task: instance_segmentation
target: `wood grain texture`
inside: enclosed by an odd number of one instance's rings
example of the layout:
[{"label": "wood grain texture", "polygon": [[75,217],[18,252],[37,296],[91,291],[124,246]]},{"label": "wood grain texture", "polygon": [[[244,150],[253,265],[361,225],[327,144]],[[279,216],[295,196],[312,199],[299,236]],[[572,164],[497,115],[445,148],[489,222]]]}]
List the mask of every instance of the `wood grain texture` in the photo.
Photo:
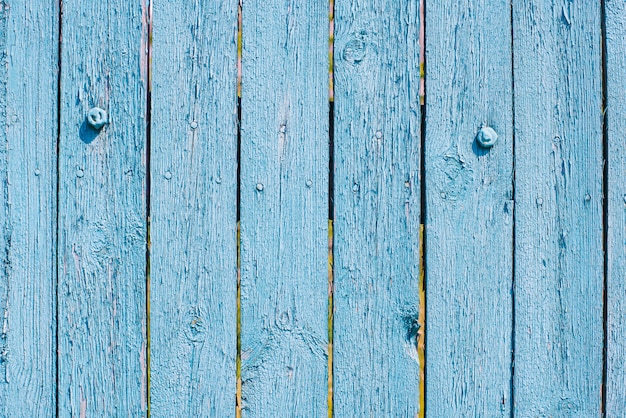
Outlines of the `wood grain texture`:
[{"label": "wood grain texture", "polygon": [[[509,417],[511,408],[512,345],[513,167],[513,134],[511,27],[509,0],[448,0],[426,3],[426,119],[425,152],[426,220],[426,340],[426,410],[428,415],[436,417],[478,416]],[[485,148],[478,144],[477,137],[483,123],[495,130],[499,138],[492,148]]]},{"label": "wood grain texture", "polygon": [[420,150],[419,55],[419,1],[361,0],[357,1],[335,0],[334,220],[334,330],[333,351],[334,417],[415,417],[419,411],[419,366],[417,342],[419,312]]},{"label": "wood grain texture", "polygon": [[[101,417],[118,416],[138,417],[146,415],[146,229],[145,160],[146,134],[147,6],[144,1],[109,0],[97,2],[63,0],[62,25],[61,124],[59,151],[59,319],[59,416]],[[109,123],[98,132],[86,124],[86,114],[94,105],[108,111]]]},{"label": "wood grain texture", "polygon": [[626,404],[626,221],[626,183],[624,179],[626,172],[626,104],[624,100],[624,93],[626,86],[626,3],[622,1],[605,0],[606,47],[606,88],[608,156],[607,200],[606,205],[608,211],[607,226],[607,345],[606,417],[618,417],[623,415]]},{"label": "wood grain texture", "polygon": [[516,209],[515,244],[515,359],[514,382],[515,415],[519,417],[554,416],[600,416],[603,360],[603,243],[602,184],[603,166],[600,3],[581,1],[550,1],[530,2],[517,0],[513,2],[515,110],[515,192]]},{"label": "wood grain texture", "polygon": [[58,5],[54,2],[32,2],[21,0],[0,3],[0,108],[0,223],[0,417],[47,417],[56,414],[55,298],[56,276],[56,173],[58,37]]},{"label": "wood grain texture", "polygon": [[153,5],[151,120],[150,293],[151,417],[223,417],[235,415],[237,319],[236,230],[237,218],[237,43],[237,0],[215,2],[204,0],[192,2],[155,1]]},{"label": "wood grain texture", "polygon": [[244,417],[325,416],[327,407],[328,221],[328,160],[329,156],[328,111],[328,3],[312,0],[245,0],[243,4],[243,45],[240,224],[241,228],[241,372]]}]

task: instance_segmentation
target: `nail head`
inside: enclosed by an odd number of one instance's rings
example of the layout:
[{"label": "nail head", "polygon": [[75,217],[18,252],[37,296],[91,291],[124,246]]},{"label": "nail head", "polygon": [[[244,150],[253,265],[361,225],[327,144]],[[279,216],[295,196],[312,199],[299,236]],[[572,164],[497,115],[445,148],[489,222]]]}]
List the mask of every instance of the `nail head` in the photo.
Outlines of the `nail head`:
[{"label": "nail head", "polygon": [[90,125],[95,129],[101,129],[108,121],[108,116],[105,110],[97,107],[93,107],[95,108],[90,109],[87,116],[87,120]]},{"label": "nail head", "polygon": [[482,126],[479,131],[477,135],[476,140],[481,147],[486,148],[490,148],[494,146],[498,138],[498,135],[495,130],[488,126]]}]

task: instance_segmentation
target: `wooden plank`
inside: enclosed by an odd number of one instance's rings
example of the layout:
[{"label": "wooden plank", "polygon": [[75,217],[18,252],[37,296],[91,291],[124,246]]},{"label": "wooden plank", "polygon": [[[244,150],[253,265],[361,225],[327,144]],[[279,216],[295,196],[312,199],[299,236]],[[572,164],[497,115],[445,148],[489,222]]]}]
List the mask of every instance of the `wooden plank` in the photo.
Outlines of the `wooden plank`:
[{"label": "wooden plank", "polygon": [[241,253],[241,368],[243,417],[324,416],[327,412],[327,387],[328,227],[327,223],[328,207],[328,3],[318,1],[251,0],[243,2],[243,51],[240,197]]},{"label": "wooden plank", "polygon": [[606,400],[606,417],[618,417],[623,415],[626,402],[626,312],[626,220],[626,184],[623,179],[626,172],[626,105],[624,101],[624,91],[626,91],[626,18],[626,5],[623,1],[607,0],[603,3],[605,8],[606,41],[606,131],[608,143],[607,156],[607,207],[607,278],[607,338]]},{"label": "wooden plank", "polygon": [[0,272],[0,417],[22,416],[52,416],[56,413],[55,298],[56,276],[56,173],[58,37],[58,23],[59,9],[55,2],[19,0],[0,4],[0,49],[3,53],[0,59],[0,124],[3,128],[0,132],[0,258],[2,265]]},{"label": "wooden plank", "polygon": [[517,416],[600,416],[603,361],[603,193],[602,186],[603,166],[600,2],[533,1],[515,0],[513,5],[514,48],[515,158],[515,356],[514,385],[515,411]]},{"label": "wooden plank", "polygon": [[419,383],[420,375],[417,345],[419,310],[420,153],[419,52],[419,1],[361,0],[357,1],[335,0],[334,225],[334,330],[333,351],[334,417],[417,416],[419,409]]},{"label": "wooden plank", "polygon": [[218,2],[206,0],[194,2],[153,1],[151,120],[150,291],[151,417],[195,416],[231,416],[235,412],[237,333],[237,277],[236,273],[237,173],[237,0]]},{"label": "wooden plank", "polygon": [[[61,116],[59,154],[59,283],[58,308],[59,380],[58,411],[60,416],[143,416],[147,413],[146,338],[146,175],[147,21],[148,12],[146,1],[109,0],[98,2],[85,2],[81,0],[64,0],[62,22]],[[96,106],[107,111],[109,122],[99,131],[86,122],[88,112]]]},{"label": "wooden plank", "polygon": [[[513,122],[510,1],[506,0],[489,1],[475,0],[447,1],[426,3],[426,120],[425,153],[426,219],[426,299],[427,303],[426,392],[426,412],[433,416],[488,416],[509,417],[511,409],[512,346],[513,166]],[[478,137],[489,128],[497,133],[497,141],[490,147],[482,146]]]}]

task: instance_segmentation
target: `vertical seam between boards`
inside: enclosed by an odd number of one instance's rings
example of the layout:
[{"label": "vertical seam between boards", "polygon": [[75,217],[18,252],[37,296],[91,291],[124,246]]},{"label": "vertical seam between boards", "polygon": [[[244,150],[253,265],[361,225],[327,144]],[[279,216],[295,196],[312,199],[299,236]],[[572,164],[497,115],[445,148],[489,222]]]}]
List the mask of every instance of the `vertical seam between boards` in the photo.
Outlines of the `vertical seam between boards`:
[{"label": "vertical seam between boards", "polygon": [[420,48],[420,52],[423,51],[423,57],[420,53],[421,68],[420,75],[420,84],[423,70],[423,101],[420,105],[421,110],[420,119],[420,157],[419,162],[420,184],[420,225],[423,225],[420,244],[421,248],[421,263],[422,289],[417,290],[424,293],[424,330],[424,364],[422,365],[424,378],[424,403],[419,407],[424,409],[419,415],[425,417],[427,410],[428,388],[427,381],[428,337],[427,292],[427,250],[426,239],[427,235],[426,214],[427,208],[426,197],[425,164],[426,124],[426,116],[427,108],[426,103],[427,89],[426,30],[426,6],[427,0],[421,0],[421,7],[419,20],[420,24],[420,33],[423,33],[423,48]]},{"label": "vertical seam between boards", "polygon": [[146,413],[148,418],[150,417],[151,391],[151,357],[150,300],[150,224],[151,202],[151,115],[151,107],[152,103],[151,99],[152,87],[151,79],[152,43],[152,0],[148,0],[147,44],[147,50],[141,52],[147,54],[146,73],[146,123],[145,127],[146,131],[146,149],[145,153],[146,169],[146,178],[145,182],[146,192],[146,209],[145,220],[146,232],[145,263],[145,287],[146,285],[145,298],[146,330],[146,393]]},{"label": "vertical seam between boards", "polygon": [[55,253],[54,257],[55,261],[53,282],[55,290],[54,302],[55,306],[55,334],[54,341],[55,349],[54,353],[55,361],[55,381],[56,385],[55,398],[55,406],[56,416],[60,417],[60,388],[59,384],[60,380],[60,372],[59,317],[59,279],[60,275],[59,250],[59,213],[60,191],[60,153],[61,131],[61,84],[62,42],[62,20],[63,0],[58,0],[58,22],[57,73],[57,112],[56,165],[55,169],[56,175],[56,181],[55,190],[56,194],[55,213],[56,218],[55,221]]},{"label": "vertical seam between boards", "polygon": [[329,80],[328,101],[328,202],[328,247],[327,251],[328,257],[328,316],[327,320],[328,328],[327,342],[328,350],[328,360],[327,364],[328,370],[327,389],[328,397],[327,401],[328,409],[328,418],[334,417],[334,359],[333,355],[334,347],[334,234],[334,173],[335,169],[334,160],[334,89],[335,85],[334,62],[334,48],[335,0],[328,0],[328,7],[329,12],[328,41],[329,46],[328,57]]},{"label": "vertical seam between boards", "polygon": [[236,277],[236,343],[235,366],[235,417],[240,418],[242,414],[242,391],[241,368],[241,271],[240,263],[241,251],[240,247],[241,239],[240,208],[241,210],[241,132],[242,110],[242,80],[243,66],[242,62],[243,48],[243,0],[237,0],[237,21],[235,37],[236,51],[236,76],[235,83],[236,87],[235,91],[236,105],[236,214],[235,225],[236,241],[235,245],[236,257],[236,263],[235,267]]},{"label": "vertical seam between boards", "polygon": [[603,310],[602,314],[603,318],[603,339],[602,362],[601,405],[601,416],[606,416],[607,382],[608,326],[608,244],[608,162],[608,131],[607,104],[607,63],[606,22],[606,0],[600,0],[601,47],[600,51],[602,106],[602,155],[603,159],[602,178],[602,191],[603,195],[602,206],[602,236],[603,258]]},{"label": "vertical seam between boards", "polygon": [[511,105],[512,125],[511,129],[512,135],[511,153],[512,169],[511,190],[513,203],[512,214],[512,237],[511,250],[512,256],[511,261],[512,265],[511,270],[511,336],[510,371],[510,385],[509,389],[510,405],[510,417],[514,418],[515,414],[514,390],[515,372],[515,340],[516,336],[515,331],[516,326],[515,317],[515,286],[516,270],[515,266],[516,232],[516,191],[515,187],[516,181],[516,169],[515,148],[516,144],[515,129],[515,74],[514,43],[514,19],[513,0],[510,1],[510,43],[511,65]]}]

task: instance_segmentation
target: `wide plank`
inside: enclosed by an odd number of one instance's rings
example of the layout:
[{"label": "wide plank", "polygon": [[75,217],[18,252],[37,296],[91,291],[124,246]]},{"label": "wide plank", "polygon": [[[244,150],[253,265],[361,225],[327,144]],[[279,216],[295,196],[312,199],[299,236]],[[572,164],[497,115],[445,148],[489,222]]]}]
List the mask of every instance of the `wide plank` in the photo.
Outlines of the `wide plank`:
[{"label": "wide plank", "polygon": [[[114,416],[145,416],[147,411],[146,324],[146,123],[147,86],[148,10],[146,0],[109,0],[92,2],[64,0],[62,17],[61,102],[59,156],[59,227],[58,352],[59,416],[107,417]],[[98,130],[87,122],[89,112],[96,107],[106,111],[108,122]]]},{"label": "wide plank", "polygon": [[58,76],[59,8],[56,2],[19,0],[0,3],[0,107],[0,150],[0,294],[0,417],[47,417],[56,414],[56,305],[56,158],[58,99]]},{"label": "wide plank", "polygon": [[515,0],[512,4],[514,36],[515,176],[515,353],[514,384],[515,415],[519,417],[554,416],[570,416],[591,417],[600,415],[603,365],[603,171],[601,28],[600,2],[584,1],[535,1]]},{"label": "wide plank", "polygon": [[603,3],[605,8],[606,46],[606,127],[607,150],[606,184],[607,236],[606,255],[607,259],[606,296],[607,307],[606,342],[606,417],[618,417],[623,415],[626,402],[626,245],[626,106],[624,99],[626,88],[626,3],[622,1],[607,0]]},{"label": "wide plank", "polygon": [[404,0],[335,0],[334,86],[334,242],[333,395],[335,417],[415,417],[419,411],[419,392],[420,370],[417,345],[419,327],[420,201],[420,168],[421,117],[419,95],[420,73],[419,2]]},{"label": "wide plank", "polygon": [[241,366],[243,417],[325,416],[327,405],[327,352],[328,342],[327,319],[328,295],[328,160],[329,156],[328,115],[328,3],[312,0],[244,0],[242,7],[242,57],[240,193],[241,259]]},{"label": "wide plank", "polygon": [[202,0],[194,2],[154,1],[152,5],[151,93],[150,280],[150,410],[151,417],[232,417],[235,411],[237,332],[236,220],[237,212],[237,73],[237,0],[219,1]]},{"label": "wide plank", "polygon": [[[513,122],[510,1],[446,0],[426,3],[426,118],[425,123],[426,253],[426,412],[431,417],[467,417],[472,416],[509,417],[512,406],[511,391],[512,368],[513,202]],[[498,135],[495,143],[481,142],[481,135]]]}]

